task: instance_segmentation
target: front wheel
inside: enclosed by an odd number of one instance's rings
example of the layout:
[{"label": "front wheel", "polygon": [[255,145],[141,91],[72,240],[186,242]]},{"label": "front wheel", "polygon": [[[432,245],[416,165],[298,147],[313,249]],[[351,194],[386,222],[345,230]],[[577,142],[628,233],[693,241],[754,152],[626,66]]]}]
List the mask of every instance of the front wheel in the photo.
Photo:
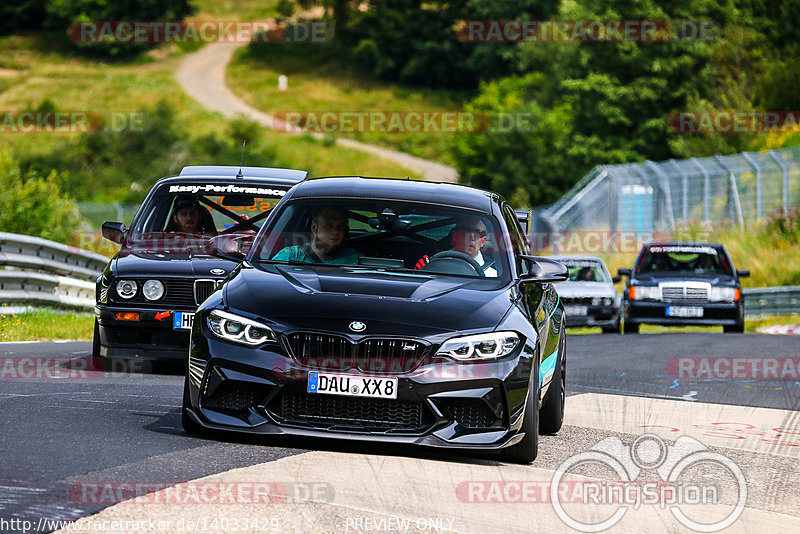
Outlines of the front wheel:
[{"label": "front wheel", "polygon": [[727,326],[728,325],[723,326],[723,332],[726,333],[744,333],[744,322],[735,325]]},{"label": "front wheel", "polygon": [[602,327],[602,332],[605,334],[617,334],[621,333],[621,320],[617,318],[617,321],[612,325],[608,327]]},{"label": "front wheel", "polygon": [[540,420],[539,431],[544,434],[554,434],[559,431],[563,423],[565,400],[566,356],[565,341],[565,332],[562,330],[559,340],[556,367],[552,381],[545,396],[539,416]]},{"label": "front wheel", "polygon": [[539,421],[538,398],[538,363],[533,372],[534,382],[529,388],[524,411],[522,428],[519,431],[524,433],[523,439],[516,444],[505,448],[500,451],[500,456],[502,460],[513,463],[528,464],[534,461],[538,453]]}]

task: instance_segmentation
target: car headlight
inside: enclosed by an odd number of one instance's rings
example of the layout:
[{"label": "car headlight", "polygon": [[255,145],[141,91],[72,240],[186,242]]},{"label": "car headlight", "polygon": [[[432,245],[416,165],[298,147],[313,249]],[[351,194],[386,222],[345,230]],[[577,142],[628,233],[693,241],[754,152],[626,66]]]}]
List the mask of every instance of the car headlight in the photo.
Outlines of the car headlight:
[{"label": "car headlight", "polygon": [[165,286],[161,281],[157,280],[148,280],[143,284],[142,291],[145,298],[150,301],[155,301],[160,299],[164,296],[165,292]]},{"label": "car headlight", "polygon": [[437,355],[447,356],[457,360],[480,359],[494,359],[510,354],[519,343],[520,339],[518,333],[505,331],[451,338],[444,342],[437,352]]},{"label": "car headlight", "polygon": [[609,306],[613,303],[613,299],[609,297],[603,297],[602,300],[602,304],[605,306]]},{"label": "car headlight", "polygon": [[227,340],[254,346],[259,345],[268,341],[275,341],[276,337],[274,333],[268,326],[250,319],[222,311],[218,310],[212,310],[206,319],[210,330],[217,336]]},{"label": "car headlight", "polygon": [[116,283],[116,291],[119,296],[124,299],[129,299],[133,298],[136,294],[138,289],[138,285],[135,281],[131,280],[121,280]]},{"label": "car headlight", "polygon": [[593,297],[591,303],[593,306],[597,306],[601,305],[602,301],[603,300],[599,297]]},{"label": "car headlight", "polygon": [[732,302],[737,299],[737,289],[733,287],[712,287],[710,292],[709,299],[710,301],[719,302]]},{"label": "car headlight", "polygon": [[629,290],[629,296],[631,300],[661,300],[660,288],[657,286],[632,286]]}]

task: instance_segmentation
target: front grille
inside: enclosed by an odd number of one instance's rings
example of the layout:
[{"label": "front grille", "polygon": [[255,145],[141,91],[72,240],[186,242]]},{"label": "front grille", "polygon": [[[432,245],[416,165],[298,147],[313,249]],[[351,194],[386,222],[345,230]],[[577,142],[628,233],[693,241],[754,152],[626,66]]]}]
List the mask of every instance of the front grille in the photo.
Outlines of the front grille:
[{"label": "front grille", "polygon": [[[121,304],[133,303],[147,307],[158,308],[175,308],[194,309],[212,293],[221,280],[194,280],[190,278],[165,278],[151,277],[153,278],[135,279],[139,287],[136,297],[129,299],[121,299],[113,287],[109,291],[109,295],[112,296],[113,302]],[[148,301],[142,294],[142,286],[147,279],[160,279],[165,285],[165,295],[160,301]]]},{"label": "front grille", "polygon": [[421,364],[425,356],[426,346],[416,340],[381,338],[369,338],[355,344],[343,336],[298,332],[286,336],[286,343],[290,352],[299,363],[308,368],[330,371],[345,371],[351,369],[356,369],[366,373],[379,374],[383,373],[400,374],[413,371]]},{"label": "front grille", "polygon": [[194,296],[196,304],[198,305],[207,299],[216,288],[221,281],[216,280],[212,280],[196,280],[194,283]]},{"label": "front grille", "polygon": [[287,423],[308,424],[319,427],[344,427],[367,431],[402,430],[413,431],[421,429],[424,423],[421,403],[396,400],[332,396],[283,391],[280,402],[278,417]]},{"label": "front grille", "polygon": [[708,289],[703,287],[679,286],[667,286],[665,285],[661,287],[662,299],[665,302],[690,302],[699,303],[708,302]]},{"label": "front grille", "polygon": [[445,399],[437,402],[438,405],[449,413],[454,421],[467,428],[487,428],[502,425],[502,421],[489,407],[483,399],[475,399],[467,398],[465,399]]}]

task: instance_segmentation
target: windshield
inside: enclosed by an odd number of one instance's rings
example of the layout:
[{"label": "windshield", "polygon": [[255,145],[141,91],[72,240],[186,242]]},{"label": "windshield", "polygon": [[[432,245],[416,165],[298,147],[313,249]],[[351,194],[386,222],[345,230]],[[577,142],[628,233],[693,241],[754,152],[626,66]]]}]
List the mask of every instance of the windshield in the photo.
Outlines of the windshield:
[{"label": "windshield", "polygon": [[253,263],[285,262],[311,264],[341,265],[475,277],[499,278],[507,276],[509,270],[501,250],[502,242],[499,222],[493,217],[473,211],[414,202],[379,201],[358,199],[337,201],[315,199],[293,201],[277,214],[267,231],[259,239],[252,256]]},{"label": "windshield", "polygon": [[[222,234],[241,234],[255,236],[266,218],[285,193],[286,189],[260,186],[217,184],[193,184],[169,185],[165,184],[158,189],[141,208],[128,239],[129,244],[134,247],[150,247],[155,239],[169,239],[172,249],[176,237],[186,238],[197,237],[205,241],[207,237]],[[228,194],[222,194],[227,188],[235,192]],[[207,188],[211,194],[204,193]]]},{"label": "windshield", "polygon": [[558,259],[558,261],[567,267],[569,275],[569,281],[578,282],[611,282],[610,276],[607,273],[602,264],[594,261]]},{"label": "windshield", "polygon": [[641,274],[679,271],[700,274],[719,274],[732,275],[730,264],[722,254],[716,248],[707,246],[675,246],[671,247],[653,247],[643,253],[637,264],[636,274]]}]

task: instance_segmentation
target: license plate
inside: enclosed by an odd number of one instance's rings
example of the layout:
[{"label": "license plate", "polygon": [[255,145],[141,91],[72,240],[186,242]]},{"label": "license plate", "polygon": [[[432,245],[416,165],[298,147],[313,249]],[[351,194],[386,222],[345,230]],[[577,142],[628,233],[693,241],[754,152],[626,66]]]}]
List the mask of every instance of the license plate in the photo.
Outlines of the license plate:
[{"label": "license plate", "polygon": [[668,306],[666,309],[666,315],[672,317],[703,317],[703,308],[701,307]]},{"label": "license plate", "polygon": [[362,397],[368,397],[392,399],[397,399],[398,378],[380,378],[351,375],[342,375],[314,372],[310,372],[308,376],[307,392],[312,393]]},{"label": "license plate", "polygon": [[587,315],[587,306],[565,306],[565,311],[567,315],[578,316],[583,316]]},{"label": "license plate", "polygon": [[173,317],[173,328],[177,330],[188,330],[192,328],[195,313],[191,312],[174,312]]}]

